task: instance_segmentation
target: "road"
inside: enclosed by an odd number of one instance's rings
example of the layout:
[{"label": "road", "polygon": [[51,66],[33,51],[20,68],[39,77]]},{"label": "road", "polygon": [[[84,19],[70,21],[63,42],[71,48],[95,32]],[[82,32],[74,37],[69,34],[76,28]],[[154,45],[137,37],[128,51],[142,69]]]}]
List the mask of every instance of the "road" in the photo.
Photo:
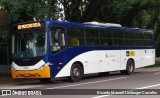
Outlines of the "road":
[{"label": "road", "polygon": [[[95,74],[89,75],[90,76],[85,76],[80,82],[72,83],[71,83],[66,79],[65,78],[53,80],[51,82],[47,83],[41,83],[38,81],[33,81],[17,83],[4,84],[0,86],[0,89],[44,89],[52,90],[55,89],[68,89],[66,90],[73,89],[130,89],[134,90],[141,89],[160,89],[160,69],[157,71],[158,70],[154,71],[155,70],[146,71],[140,70],[142,71],[137,71],[132,75],[122,75],[118,72],[111,72],[111,74],[106,76],[101,77]],[[94,94],[96,95],[52,95],[34,96],[24,96],[22,97],[25,98],[29,98],[27,97],[34,98],[45,98],[43,97],[50,98],[129,98],[127,97],[134,98],[155,98],[159,98],[160,96],[156,95],[98,95]],[[0,98],[21,98],[22,96],[0,96]]]}]

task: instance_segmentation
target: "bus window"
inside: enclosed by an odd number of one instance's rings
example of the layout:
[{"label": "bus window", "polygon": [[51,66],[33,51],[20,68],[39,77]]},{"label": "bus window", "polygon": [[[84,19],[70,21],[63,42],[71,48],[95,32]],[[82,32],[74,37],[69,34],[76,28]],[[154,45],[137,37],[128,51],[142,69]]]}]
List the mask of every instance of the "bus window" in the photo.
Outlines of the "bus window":
[{"label": "bus window", "polygon": [[150,39],[151,41],[152,37],[152,34],[148,33],[144,33],[144,39]]},{"label": "bus window", "polygon": [[133,35],[134,37],[133,32],[124,32],[124,39],[134,39],[134,38]]},{"label": "bus window", "polygon": [[73,46],[79,46],[79,39],[75,37],[76,38],[70,38],[69,40],[69,44]]},{"label": "bus window", "polygon": [[87,29],[85,30],[86,34],[86,44],[89,46],[99,46],[98,32],[98,30],[91,29]]},{"label": "bus window", "polygon": [[134,39],[125,39],[125,46],[133,46],[134,44]]},{"label": "bus window", "polygon": [[100,30],[100,45],[103,46],[112,46],[112,32],[109,30]]},{"label": "bus window", "polygon": [[137,46],[144,46],[144,42],[142,41],[144,41],[143,34],[142,32],[137,32],[139,33],[134,33],[135,43]]},{"label": "bus window", "polygon": [[52,27],[51,30],[51,42],[52,52],[57,52],[64,49],[65,47],[65,37],[64,28],[62,27]]},{"label": "bus window", "polygon": [[143,40],[144,44],[143,42],[144,46],[152,46],[152,40],[144,40],[144,42]]},{"label": "bus window", "polygon": [[141,33],[134,33],[135,39],[143,39],[143,33],[139,32]]},{"label": "bus window", "polygon": [[67,30],[68,34],[68,38],[69,46],[81,46],[85,45],[84,42],[84,33],[82,29],[76,28],[70,27],[72,28],[68,28]]},{"label": "bus window", "polygon": [[132,36],[134,36],[133,33],[134,32],[124,32],[124,36],[125,46],[133,46],[134,44],[134,37]]},{"label": "bus window", "polygon": [[122,31],[113,31],[113,45],[116,46],[124,46],[123,33]]}]

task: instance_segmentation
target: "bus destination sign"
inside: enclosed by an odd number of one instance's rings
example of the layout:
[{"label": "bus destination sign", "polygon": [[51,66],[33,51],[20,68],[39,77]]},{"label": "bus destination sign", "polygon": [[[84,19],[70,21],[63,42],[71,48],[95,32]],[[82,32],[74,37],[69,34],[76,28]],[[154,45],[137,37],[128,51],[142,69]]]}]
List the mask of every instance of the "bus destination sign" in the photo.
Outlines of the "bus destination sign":
[{"label": "bus destination sign", "polygon": [[17,28],[19,30],[28,29],[33,28],[42,27],[41,23],[39,22],[33,22],[35,23],[22,24],[18,25]]}]

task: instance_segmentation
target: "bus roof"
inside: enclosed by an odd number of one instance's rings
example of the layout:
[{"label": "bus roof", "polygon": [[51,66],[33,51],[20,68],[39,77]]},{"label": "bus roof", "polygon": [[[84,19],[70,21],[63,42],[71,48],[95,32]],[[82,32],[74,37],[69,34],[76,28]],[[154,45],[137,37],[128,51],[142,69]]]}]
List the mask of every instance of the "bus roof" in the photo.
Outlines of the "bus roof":
[{"label": "bus roof", "polygon": [[106,25],[92,24],[87,23],[83,24],[83,23],[70,22],[62,21],[49,20],[45,22],[48,22],[50,24],[55,24],[63,26],[77,27],[82,28],[90,28],[105,29],[109,29],[114,30],[112,29],[119,30],[130,32],[144,32],[153,33],[153,30],[149,29],[134,28],[126,27],[114,26],[113,24],[112,26]]},{"label": "bus roof", "polygon": [[[120,27],[120,24],[119,26],[117,25],[108,25],[94,24],[89,23],[91,22],[85,23],[81,23],[73,22],[63,21],[49,20],[44,20],[38,22],[46,22],[48,25],[57,25],[62,26],[73,27],[84,28],[88,28],[95,29],[93,28],[99,29],[103,29],[116,30],[120,30],[130,32],[144,32],[153,33],[153,30],[149,29],[134,28],[126,27]],[[20,23],[21,24],[33,22],[37,22],[39,21],[32,21],[28,22]]]}]

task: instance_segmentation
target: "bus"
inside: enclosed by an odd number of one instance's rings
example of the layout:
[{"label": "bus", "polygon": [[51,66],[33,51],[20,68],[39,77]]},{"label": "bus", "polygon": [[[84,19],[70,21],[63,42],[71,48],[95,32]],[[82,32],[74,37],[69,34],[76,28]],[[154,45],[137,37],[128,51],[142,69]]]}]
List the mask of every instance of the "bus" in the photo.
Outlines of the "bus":
[{"label": "bus", "polygon": [[88,74],[97,73],[103,75],[109,72],[114,71],[119,71],[123,74],[130,74],[134,73],[134,69],[151,65],[155,64],[155,53],[154,38],[154,34],[152,30],[136,28],[121,27],[120,25],[114,25],[98,23],[82,23],[48,20],[44,21],[35,21],[20,23],[13,26],[12,35],[12,56],[11,73],[13,78],[18,79],[23,79],[33,78],[38,79],[42,82],[47,82],[54,78],[65,77],[69,77],[70,80],[74,82],[80,81],[84,75]]}]

